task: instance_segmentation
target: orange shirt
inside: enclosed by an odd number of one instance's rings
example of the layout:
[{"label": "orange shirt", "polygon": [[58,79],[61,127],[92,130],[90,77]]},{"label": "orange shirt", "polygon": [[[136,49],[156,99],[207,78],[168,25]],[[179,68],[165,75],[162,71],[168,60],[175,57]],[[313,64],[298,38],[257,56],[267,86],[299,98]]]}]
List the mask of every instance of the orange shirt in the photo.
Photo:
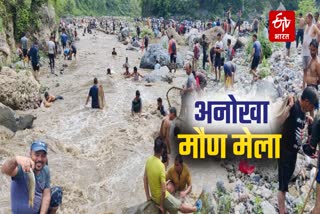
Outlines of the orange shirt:
[{"label": "orange shirt", "polygon": [[170,56],[173,52],[172,49],[172,44],[174,41],[176,45],[177,44],[175,40],[174,39],[170,39],[168,46],[168,52]]}]

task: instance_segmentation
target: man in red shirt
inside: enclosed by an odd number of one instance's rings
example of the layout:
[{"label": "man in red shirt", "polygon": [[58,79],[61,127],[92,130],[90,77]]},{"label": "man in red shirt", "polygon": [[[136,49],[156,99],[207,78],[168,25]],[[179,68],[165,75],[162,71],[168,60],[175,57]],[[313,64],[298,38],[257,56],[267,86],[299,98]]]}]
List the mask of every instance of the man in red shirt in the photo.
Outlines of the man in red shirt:
[{"label": "man in red shirt", "polygon": [[177,46],[176,42],[173,37],[173,35],[171,35],[171,37],[169,41],[168,48],[168,52],[170,56],[170,69],[169,69],[171,73],[171,69],[174,68],[174,72],[176,72],[176,64],[177,50]]}]

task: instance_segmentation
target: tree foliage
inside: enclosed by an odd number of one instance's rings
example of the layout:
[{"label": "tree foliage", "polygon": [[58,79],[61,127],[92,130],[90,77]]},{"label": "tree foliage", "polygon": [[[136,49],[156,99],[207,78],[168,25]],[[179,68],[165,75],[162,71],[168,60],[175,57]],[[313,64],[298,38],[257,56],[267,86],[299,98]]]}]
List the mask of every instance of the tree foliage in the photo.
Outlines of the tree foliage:
[{"label": "tree foliage", "polygon": [[[187,0],[141,0],[142,16],[161,16],[166,18],[174,16],[190,17],[198,19],[204,19],[220,17],[224,17],[226,11],[231,8],[232,10],[232,16],[235,18],[237,12],[241,9],[245,18],[252,14],[262,14],[267,6],[271,5],[271,9],[275,9],[279,6],[280,0],[259,1],[253,0]],[[288,10],[296,10],[298,7],[298,0],[283,0],[281,1]]]},{"label": "tree foliage", "polygon": [[300,0],[298,7],[299,8],[297,12],[295,13],[297,14],[302,13],[304,17],[308,12],[312,12],[313,14],[317,11],[316,4],[315,0]]}]

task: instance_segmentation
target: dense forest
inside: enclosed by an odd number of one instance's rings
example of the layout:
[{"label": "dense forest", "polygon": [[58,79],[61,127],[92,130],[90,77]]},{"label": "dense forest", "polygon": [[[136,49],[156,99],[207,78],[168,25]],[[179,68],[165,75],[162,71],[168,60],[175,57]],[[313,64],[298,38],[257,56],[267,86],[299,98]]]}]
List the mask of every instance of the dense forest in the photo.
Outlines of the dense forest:
[{"label": "dense forest", "polygon": [[[243,12],[243,17],[250,21],[256,15],[266,15],[270,9],[275,9],[279,6],[280,0],[265,0],[261,1],[251,0],[0,0],[0,31],[3,25],[9,20],[14,20],[14,25],[15,37],[18,38],[21,33],[26,30],[38,31],[41,25],[39,18],[42,6],[53,7],[57,18],[64,16],[79,16],[83,15],[90,16],[123,16],[140,17],[155,16],[167,18],[174,17],[201,19],[224,17],[225,11],[231,8],[233,18],[236,18],[236,13],[241,9]],[[281,1],[287,10],[295,10],[304,14],[310,11],[315,13],[320,4],[320,0],[283,0]]]},{"label": "dense forest", "polygon": [[197,18],[209,18],[222,17],[224,16],[224,12],[230,8],[232,9],[233,15],[241,9],[245,18],[253,14],[261,14],[267,8],[277,9],[281,1],[287,10],[294,10],[298,9],[298,0],[282,0],[284,1],[276,0],[263,1],[249,0],[186,0],[174,0],[176,1],[168,0],[141,0],[142,10],[142,15],[147,16],[155,15],[165,17],[177,16],[181,16]]}]

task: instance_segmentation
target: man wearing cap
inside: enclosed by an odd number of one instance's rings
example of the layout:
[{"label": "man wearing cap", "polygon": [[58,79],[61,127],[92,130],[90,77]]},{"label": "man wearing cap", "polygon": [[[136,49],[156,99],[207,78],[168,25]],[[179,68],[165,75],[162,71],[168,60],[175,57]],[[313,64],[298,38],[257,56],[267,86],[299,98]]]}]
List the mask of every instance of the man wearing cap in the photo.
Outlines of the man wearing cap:
[{"label": "man wearing cap", "polygon": [[315,89],[311,87],[307,87],[303,92],[300,99],[294,102],[293,99],[289,101],[286,111],[289,112],[288,116],[282,126],[282,131],[281,129],[282,136],[280,146],[280,158],[278,161],[278,172],[279,186],[278,197],[279,213],[282,214],[287,213],[285,206],[285,200],[286,192],[288,192],[288,185],[295,168],[297,158],[297,154],[300,149],[303,136],[303,131],[307,123],[312,124],[312,118],[305,115],[308,112],[312,112],[318,108],[319,99],[317,93]]},{"label": "man wearing cap", "polygon": [[[34,141],[31,146],[30,157],[17,156],[14,158],[7,160],[3,165],[1,171],[12,178],[11,187],[11,205],[12,213],[15,214],[21,213],[26,214],[37,214],[56,213],[57,210],[62,201],[62,189],[59,187],[50,187],[50,174],[48,166],[46,165],[47,161],[47,146],[44,142],[40,141]],[[36,185],[35,189],[34,206],[29,208],[28,200],[29,202],[28,187],[28,176],[27,174],[32,168],[35,176]]]}]

